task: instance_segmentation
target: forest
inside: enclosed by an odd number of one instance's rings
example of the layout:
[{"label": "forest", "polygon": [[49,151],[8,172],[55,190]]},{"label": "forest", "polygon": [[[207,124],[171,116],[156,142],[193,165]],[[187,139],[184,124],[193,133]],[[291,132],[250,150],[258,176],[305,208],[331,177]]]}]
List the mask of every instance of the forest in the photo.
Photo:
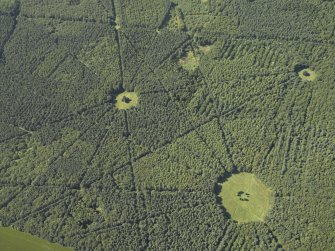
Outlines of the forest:
[{"label": "forest", "polygon": [[15,0],[0,0],[0,227],[10,227],[78,251],[104,250],[218,250],[293,250],[332,251],[335,243],[335,60],[335,2],[330,0]]}]

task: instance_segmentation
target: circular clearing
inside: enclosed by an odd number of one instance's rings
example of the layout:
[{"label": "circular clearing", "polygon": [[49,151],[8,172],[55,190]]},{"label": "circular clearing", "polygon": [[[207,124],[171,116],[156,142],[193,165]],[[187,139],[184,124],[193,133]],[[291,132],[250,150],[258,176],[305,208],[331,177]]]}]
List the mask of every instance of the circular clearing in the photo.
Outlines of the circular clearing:
[{"label": "circular clearing", "polygon": [[122,92],[124,93],[120,93],[116,98],[116,104],[115,104],[117,108],[122,110],[129,109],[133,107],[137,106],[139,97],[138,96],[135,92]]},{"label": "circular clearing", "polygon": [[265,217],[267,213],[271,207],[272,195],[271,190],[257,178],[254,174],[246,173],[240,173],[231,176],[225,181],[221,185],[222,187],[219,196],[221,197],[223,206],[231,216],[231,217],[239,223],[243,223],[259,221],[264,221]]},{"label": "circular clearing", "polygon": [[317,73],[309,68],[305,68],[307,69],[304,69],[300,71],[299,70],[299,75],[302,80],[307,81],[315,81],[317,79],[318,75]]}]

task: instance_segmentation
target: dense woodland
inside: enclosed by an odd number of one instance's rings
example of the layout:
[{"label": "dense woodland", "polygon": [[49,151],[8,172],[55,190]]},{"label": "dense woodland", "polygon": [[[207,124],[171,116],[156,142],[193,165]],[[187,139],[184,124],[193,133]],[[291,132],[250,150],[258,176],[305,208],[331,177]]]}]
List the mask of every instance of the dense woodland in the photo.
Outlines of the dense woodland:
[{"label": "dense woodland", "polygon": [[[13,227],[78,250],[333,250],[335,241],[335,172],[335,2],[330,0],[94,0],[5,0],[0,2],[0,225]],[[218,183],[237,172],[254,172],[273,192],[273,206],[264,222],[239,224],[231,218],[217,196]],[[115,96],[124,91],[137,92],[140,104],[128,110],[118,110],[115,106]],[[309,68],[318,73],[317,81],[305,81],[299,77],[299,70]]]}]

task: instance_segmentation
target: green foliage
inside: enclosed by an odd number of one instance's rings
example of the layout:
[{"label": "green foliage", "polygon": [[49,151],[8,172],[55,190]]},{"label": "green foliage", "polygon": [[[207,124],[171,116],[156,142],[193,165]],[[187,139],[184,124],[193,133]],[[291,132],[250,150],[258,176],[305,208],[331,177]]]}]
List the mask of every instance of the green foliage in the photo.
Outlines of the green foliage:
[{"label": "green foliage", "polygon": [[2,46],[8,38],[8,34],[10,34],[14,26],[14,20],[12,17],[4,15],[0,15],[0,20],[1,24],[0,29],[0,48],[2,48]]},{"label": "green foliage", "polygon": [[168,11],[170,7],[170,2],[167,0],[154,1],[146,0],[140,0],[136,1],[128,0],[124,0],[118,10],[121,14],[121,18],[122,26],[140,27],[147,28],[145,27],[155,28],[159,27],[163,21],[164,17]]},{"label": "green foliage", "polygon": [[[334,3],[316,0],[300,2],[287,0],[283,1],[274,1],[270,2],[266,0],[256,1],[244,1],[232,0],[230,1],[218,1],[220,6],[216,11],[223,10],[224,15],[230,18],[238,17],[238,34],[249,37],[258,37],[267,39],[276,38],[294,40],[315,40],[332,40],[329,30],[334,30],[334,20],[331,14],[335,9]],[[311,20],[311,16],[316,18]]]},{"label": "green foliage", "polygon": [[182,31],[186,29],[185,23],[184,21],[184,17],[182,12],[180,8],[176,7],[178,8],[173,8],[170,14],[170,19],[168,25],[168,29],[174,31],[172,30]]},{"label": "green foliage", "polygon": [[[334,242],[334,213],[333,178],[335,133],[334,112],[334,1],[312,0],[303,1],[237,0],[135,0],[120,1],[100,0],[28,0],[15,2],[10,9],[0,9],[0,223],[79,250],[331,250]],[[244,172],[254,175],[271,188],[273,199],[272,208],[263,221],[238,225],[218,196],[221,181]],[[138,94],[139,104],[129,109],[117,109],[116,97],[125,91]],[[304,81],[299,73],[311,70],[318,75],[313,81]],[[240,203],[252,202],[243,189]]]},{"label": "green foliage", "polygon": [[207,14],[209,10],[209,1],[205,0],[173,0],[172,2],[178,5],[182,10],[185,14]]},{"label": "green foliage", "polygon": [[214,121],[203,126],[191,133],[177,140],[172,144],[158,152],[142,159],[136,162],[134,167],[135,183],[139,185],[139,189],[168,190],[189,190],[194,191],[206,188],[210,190],[213,183],[217,178],[225,172],[225,167],[223,162],[228,160],[221,154],[225,150],[222,140],[219,129],[216,125],[217,121]]},{"label": "green foliage", "polygon": [[[102,77],[104,82],[110,84],[106,87],[105,92],[117,86],[120,80],[120,76],[118,56],[118,49],[116,45],[114,36],[111,38],[107,37],[103,37],[96,42],[89,44],[83,48],[78,56],[79,61],[80,61],[87,67],[91,69],[94,73],[100,77]],[[100,90],[104,88],[100,88]]]},{"label": "green foliage", "polygon": [[21,11],[22,15],[29,17],[49,18],[53,18],[65,20],[70,20],[102,22],[108,22],[108,17],[112,15],[112,10],[110,6],[108,6],[108,1],[81,0],[56,0],[58,1],[50,0],[44,1],[38,5],[32,0],[28,0],[26,1],[22,1],[21,6]]},{"label": "green foliage", "polygon": [[3,12],[10,12],[14,10],[14,9],[18,3],[18,1],[16,0],[1,0],[0,3],[0,13]]}]

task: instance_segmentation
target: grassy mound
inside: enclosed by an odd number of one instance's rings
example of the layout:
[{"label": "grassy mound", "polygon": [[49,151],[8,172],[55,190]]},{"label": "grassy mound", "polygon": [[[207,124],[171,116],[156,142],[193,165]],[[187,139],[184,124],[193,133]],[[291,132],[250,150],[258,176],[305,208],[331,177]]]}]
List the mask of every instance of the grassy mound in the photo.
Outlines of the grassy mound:
[{"label": "grassy mound", "polygon": [[194,71],[199,65],[199,61],[195,54],[191,51],[188,51],[185,57],[184,57],[179,60],[179,64],[186,70],[189,71]]},{"label": "grassy mound", "polygon": [[204,46],[199,46],[199,48],[198,48],[200,52],[205,53],[203,54],[207,54],[211,51],[212,47],[211,45],[202,45]]},{"label": "grassy mound", "polygon": [[133,107],[137,106],[139,97],[138,96],[135,92],[124,92],[120,94],[116,97],[116,106],[117,108],[122,110],[129,109]]},{"label": "grassy mound", "polygon": [[300,78],[305,81],[315,81],[317,79],[318,75],[317,73],[309,68],[308,68],[301,70],[299,73]]},{"label": "grassy mound", "polygon": [[234,175],[222,184],[222,188],[219,196],[221,197],[223,205],[233,219],[240,223],[252,222],[257,221],[263,221],[265,217],[271,206],[271,193],[270,189],[261,182],[254,174],[246,173],[239,173],[241,174]]}]

